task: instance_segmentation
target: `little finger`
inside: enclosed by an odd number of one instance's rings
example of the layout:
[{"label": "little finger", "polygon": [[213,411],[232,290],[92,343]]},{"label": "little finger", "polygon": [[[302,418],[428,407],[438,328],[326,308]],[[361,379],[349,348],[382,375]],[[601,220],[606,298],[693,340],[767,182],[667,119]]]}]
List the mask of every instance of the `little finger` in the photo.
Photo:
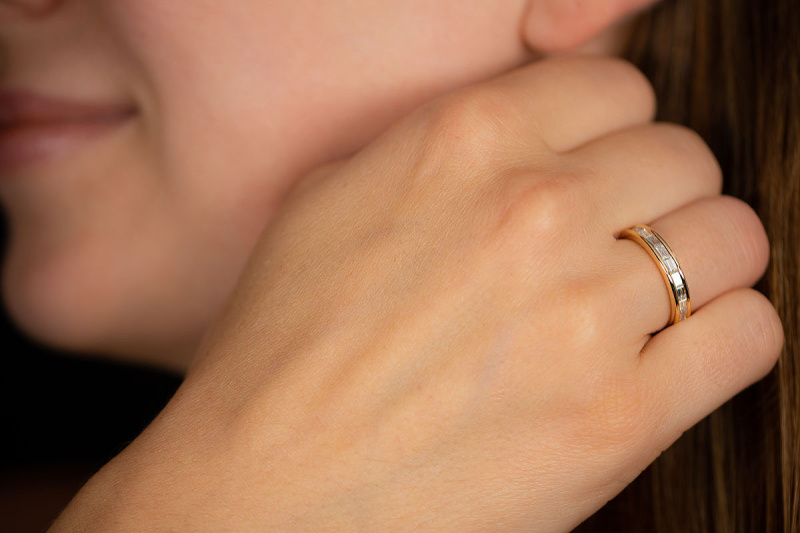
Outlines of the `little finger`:
[{"label": "little finger", "polygon": [[753,289],[738,289],[726,293],[709,302],[688,320],[667,328],[651,338],[642,351],[637,372],[649,392],[646,396],[647,405],[645,411],[664,423],[651,424],[659,451],[664,449],[686,430],[743,389],[765,376],[774,365],[782,349],[784,341],[783,329],[778,314],[767,298]]}]

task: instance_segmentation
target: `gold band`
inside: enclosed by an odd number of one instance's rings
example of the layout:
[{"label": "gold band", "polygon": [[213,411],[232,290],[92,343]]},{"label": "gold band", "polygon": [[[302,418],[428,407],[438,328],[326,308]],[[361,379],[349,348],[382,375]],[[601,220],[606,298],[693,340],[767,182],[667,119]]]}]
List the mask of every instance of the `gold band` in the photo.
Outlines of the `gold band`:
[{"label": "gold band", "polygon": [[625,230],[620,233],[620,238],[626,238],[634,241],[641,245],[655,261],[659,265],[662,276],[666,283],[672,298],[669,323],[671,325],[686,319],[691,315],[691,309],[689,292],[685,277],[676,257],[669,246],[660,235],[647,225],[637,225]]}]

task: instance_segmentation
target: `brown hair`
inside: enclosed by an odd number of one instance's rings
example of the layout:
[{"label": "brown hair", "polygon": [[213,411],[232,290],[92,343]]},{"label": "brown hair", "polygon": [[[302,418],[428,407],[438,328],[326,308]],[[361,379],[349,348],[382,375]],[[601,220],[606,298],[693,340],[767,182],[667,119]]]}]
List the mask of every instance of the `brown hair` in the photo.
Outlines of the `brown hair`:
[{"label": "brown hair", "polygon": [[725,173],[724,193],[744,199],[760,214],[771,243],[770,267],[757,288],[769,297],[781,315],[786,337],[785,349],[772,373],[731,400],[682,436],[629,487],[575,531],[583,533],[600,531],[704,532],[800,532],[800,244],[800,23],[800,3],[796,0],[667,0],[636,20],[625,56],[640,67],[653,82],[659,101],[658,119],[685,124],[699,132],[714,151]]}]

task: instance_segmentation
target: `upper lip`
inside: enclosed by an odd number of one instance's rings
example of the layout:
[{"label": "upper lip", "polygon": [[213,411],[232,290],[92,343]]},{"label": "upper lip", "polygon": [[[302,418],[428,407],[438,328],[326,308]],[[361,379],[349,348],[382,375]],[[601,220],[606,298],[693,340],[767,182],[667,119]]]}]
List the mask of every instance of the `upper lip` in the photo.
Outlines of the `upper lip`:
[{"label": "upper lip", "polygon": [[120,119],[129,116],[135,112],[135,108],[131,105],[115,103],[91,102],[50,97],[19,90],[0,90],[0,128],[11,128],[24,125],[44,125],[51,123],[109,121]]}]

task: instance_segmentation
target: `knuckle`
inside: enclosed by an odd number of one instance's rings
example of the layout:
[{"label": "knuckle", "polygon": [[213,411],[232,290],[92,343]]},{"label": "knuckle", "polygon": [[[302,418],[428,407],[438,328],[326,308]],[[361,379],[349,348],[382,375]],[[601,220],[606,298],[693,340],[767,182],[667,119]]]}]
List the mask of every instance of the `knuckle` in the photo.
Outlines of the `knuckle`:
[{"label": "knuckle", "polygon": [[[562,168],[556,173],[531,175],[531,171],[519,170],[505,174],[501,184],[494,189],[493,214],[487,237],[492,242],[491,249],[500,252],[502,257],[513,257],[515,262],[523,263],[527,273],[552,271],[554,265],[567,266],[570,270],[562,271],[570,281],[575,281],[586,270],[584,264],[573,260],[582,225],[589,215],[583,207],[586,203],[585,191],[575,176]],[[564,294],[575,292],[575,288],[564,284]],[[519,261],[520,254],[524,257],[524,261]]]},{"label": "knuckle", "polygon": [[678,124],[662,122],[652,125],[660,130],[661,134],[662,145],[669,156],[676,160],[690,161],[695,175],[699,176],[703,183],[708,188],[707,192],[712,195],[717,195],[722,192],[723,182],[722,170],[713,152],[701,135],[695,131],[685,126]]},{"label": "knuckle", "polygon": [[731,196],[722,196],[720,199],[725,225],[732,229],[732,233],[736,239],[737,250],[735,256],[741,258],[743,268],[754,271],[755,278],[750,280],[753,284],[765,273],[769,260],[769,241],[764,227],[758,215],[751,206],[742,200]]},{"label": "knuckle", "polygon": [[425,122],[427,134],[423,142],[428,146],[435,147],[435,151],[445,158],[456,157],[464,164],[479,165],[495,163],[509,143],[503,138],[508,136],[504,126],[512,112],[507,98],[491,87],[482,86],[460,91],[443,97],[428,107],[425,112]]},{"label": "knuckle", "polygon": [[734,290],[719,297],[726,299],[726,321],[723,326],[698,338],[695,344],[696,375],[701,376],[705,390],[716,393],[724,392],[728,395],[733,386],[740,390],[767,375],[774,366],[781,352],[784,342],[782,325],[777,312],[766,297],[755,289],[748,288]]},{"label": "knuckle", "polygon": [[655,115],[656,103],[656,94],[653,86],[645,75],[632,63],[626,60],[615,57],[604,57],[598,59],[607,62],[610,71],[614,72],[621,82],[620,87],[624,97],[629,98],[631,102],[647,106],[650,110],[651,115]]},{"label": "knuckle", "polygon": [[540,241],[543,245],[560,240],[568,229],[582,220],[583,210],[579,208],[587,201],[582,196],[582,189],[577,182],[577,178],[560,164],[553,167],[563,167],[558,171],[538,170],[536,176],[524,175],[513,181],[523,181],[522,186],[511,187],[508,211],[514,230],[513,238],[519,238],[521,233],[528,239],[534,238]]},{"label": "knuckle", "polygon": [[783,349],[785,342],[785,337],[782,323],[778,312],[766,296],[754,289],[747,289],[753,302],[749,307],[751,316],[745,322],[748,326],[748,332],[751,338],[751,342],[764,356],[759,362],[758,375],[762,377],[769,373]]},{"label": "knuckle", "polygon": [[541,60],[535,64],[544,72],[557,78],[573,79],[576,83],[596,85],[599,79],[605,83],[612,82],[616,97],[627,102],[631,105],[641,106],[650,110],[650,115],[654,117],[656,106],[656,96],[654,88],[646,76],[631,62],[618,57],[586,55],[588,56],[554,56]]}]

